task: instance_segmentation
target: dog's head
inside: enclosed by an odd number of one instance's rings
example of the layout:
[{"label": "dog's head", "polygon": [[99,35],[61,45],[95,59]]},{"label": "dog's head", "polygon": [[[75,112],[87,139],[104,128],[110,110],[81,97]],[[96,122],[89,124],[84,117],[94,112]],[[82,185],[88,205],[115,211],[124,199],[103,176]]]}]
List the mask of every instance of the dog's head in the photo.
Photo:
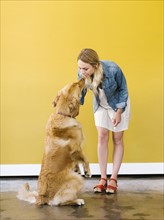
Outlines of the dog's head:
[{"label": "dog's head", "polygon": [[54,107],[56,107],[56,110],[57,112],[70,117],[75,117],[79,114],[80,100],[81,93],[85,85],[85,80],[83,77],[82,79],[78,81],[66,86],[59,91],[53,102]]}]

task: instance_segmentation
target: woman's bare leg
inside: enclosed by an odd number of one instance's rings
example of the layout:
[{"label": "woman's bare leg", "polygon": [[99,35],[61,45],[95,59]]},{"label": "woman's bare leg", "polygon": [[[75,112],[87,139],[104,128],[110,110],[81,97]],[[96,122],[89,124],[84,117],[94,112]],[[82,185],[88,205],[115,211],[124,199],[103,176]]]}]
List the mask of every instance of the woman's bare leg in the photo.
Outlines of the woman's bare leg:
[{"label": "woman's bare leg", "polygon": [[[124,151],[123,133],[123,131],[119,132],[113,132],[112,135],[113,143],[114,147],[113,152],[113,168],[111,178],[113,178],[117,180],[117,178],[121,165],[123,157]],[[116,186],[116,183],[115,182],[111,180],[109,185]]]},{"label": "woman's bare leg", "polygon": [[[107,169],[108,153],[108,148],[109,134],[109,130],[106,129],[101,127],[97,127],[98,135],[98,160],[100,169],[101,177],[102,178],[108,179],[107,178]],[[103,186],[106,182],[103,180],[101,180],[99,184],[103,184]]]}]

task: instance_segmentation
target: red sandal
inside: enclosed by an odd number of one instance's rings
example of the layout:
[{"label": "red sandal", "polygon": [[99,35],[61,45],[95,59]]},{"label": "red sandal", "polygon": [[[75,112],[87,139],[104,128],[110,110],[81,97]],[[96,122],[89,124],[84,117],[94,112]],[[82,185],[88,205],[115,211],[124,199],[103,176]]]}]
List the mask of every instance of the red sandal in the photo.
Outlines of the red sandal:
[{"label": "red sandal", "polygon": [[116,186],[108,185],[107,184],[106,193],[113,194],[117,192],[117,180],[113,178],[110,178],[110,182],[112,179],[116,184]]},{"label": "red sandal", "polygon": [[93,188],[95,193],[100,193],[104,191],[106,189],[107,183],[107,179],[103,178],[100,178],[99,181],[104,180],[106,183],[104,184],[106,185],[100,184],[97,185]]}]

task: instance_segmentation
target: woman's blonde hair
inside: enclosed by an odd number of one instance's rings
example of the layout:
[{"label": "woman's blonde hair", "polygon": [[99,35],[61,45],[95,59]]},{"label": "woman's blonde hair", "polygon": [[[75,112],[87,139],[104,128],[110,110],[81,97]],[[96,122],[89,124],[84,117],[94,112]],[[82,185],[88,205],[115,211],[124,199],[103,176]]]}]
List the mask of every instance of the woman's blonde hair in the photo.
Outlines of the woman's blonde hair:
[{"label": "woman's blonde hair", "polygon": [[94,91],[93,92],[96,96],[98,93],[97,88],[101,82],[102,81],[103,73],[103,69],[98,56],[97,52],[92,49],[88,48],[85,49],[83,49],[78,56],[77,60],[80,60],[84,62],[84,63],[88,63],[94,67],[95,69],[95,73],[94,71],[93,79],[92,77],[86,78],[85,82],[87,87],[88,88],[89,88]]}]

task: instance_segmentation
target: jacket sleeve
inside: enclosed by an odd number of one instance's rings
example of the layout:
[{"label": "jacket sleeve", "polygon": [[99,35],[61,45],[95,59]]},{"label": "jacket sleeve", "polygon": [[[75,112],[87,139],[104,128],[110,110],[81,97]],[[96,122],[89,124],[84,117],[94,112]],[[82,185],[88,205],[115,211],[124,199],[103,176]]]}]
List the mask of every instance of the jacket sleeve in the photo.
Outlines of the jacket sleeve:
[{"label": "jacket sleeve", "polygon": [[[80,104],[83,105],[84,103],[84,99],[87,92],[87,88],[84,88],[82,91],[80,99]],[[78,71],[78,79],[79,81],[82,77],[80,71]]]},{"label": "jacket sleeve", "polygon": [[118,69],[116,73],[116,79],[118,87],[119,97],[119,101],[116,105],[117,108],[119,108],[123,109],[123,111],[125,110],[127,103],[128,96],[128,92],[126,80],[124,75],[121,69],[118,66]]}]

